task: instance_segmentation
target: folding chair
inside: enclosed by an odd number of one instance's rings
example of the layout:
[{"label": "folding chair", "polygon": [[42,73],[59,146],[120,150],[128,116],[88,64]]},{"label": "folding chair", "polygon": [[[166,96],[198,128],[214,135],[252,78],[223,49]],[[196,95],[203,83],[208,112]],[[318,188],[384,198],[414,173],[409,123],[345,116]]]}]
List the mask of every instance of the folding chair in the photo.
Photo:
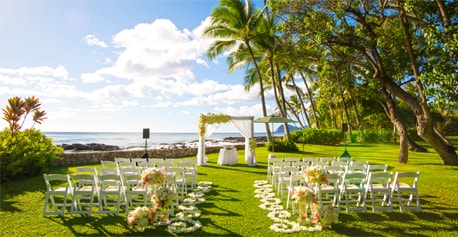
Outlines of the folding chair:
[{"label": "folding chair", "polygon": [[320,162],[328,162],[328,165],[331,165],[333,161],[336,161],[336,158],[334,157],[320,157]]},{"label": "folding chair", "polygon": [[321,166],[324,170],[324,167],[329,166],[329,163],[326,161],[323,162],[319,161],[314,161],[316,162],[312,162],[312,166]]},{"label": "folding chair", "polygon": [[[44,179],[46,184],[46,194],[44,204],[43,216],[52,214],[56,214],[62,216],[64,216],[67,204],[67,200],[69,193],[70,195],[70,190],[67,175],[61,174],[43,174]],[[52,205],[49,209],[49,202]]]},{"label": "folding chair", "polygon": [[91,216],[94,199],[97,189],[94,175],[84,174],[76,174],[70,175],[68,177],[71,188],[72,204],[70,214],[86,214]]},{"label": "folding chair", "polygon": [[106,161],[102,160],[101,163],[102,167],[105,168],[113,168],[117,169],[117,163],[114,161]]},{"label": "folding chair", "polygon": [[366,175],[367,173],[367,166],[365,165],[348,165],[347,167],[346,165],[345,173],[347,174],[360,173]]},{"label": "folding chair", "polygon": [[388,165],[387,164],[383,165],[375,165],[369,164],[367,167],[367,176],[371,171],[372,173],[379,172],[387,172],[388,168]]},{"label": "folding chair", "polygon": [[315,162],[319,161],[320,160],[316,157],[304,157],[302,160],[302,161],[310,163],[309,164],[310,167],[314,161]]},{"label": "folding chair", "polygon": [[345,173],[346,167],[335,165],[330,165],[332,166],[328,166],[324,167],[324,171],[325,170],[327,174],[337,174],[341,176],[342,175]]},{"label": "folding chair", "polygon": [[99,214],[114,214],[119,215],[120,205],[122,197],[122,192],[121,194],[122,186],[120,176],[115,174],[107,174],[103,175],[99,175],[97,181],[98,179],[98,183],[99,191],[98,189],[99,207]]},{"label": "folding chair", "polygon": [[287,197],[287,195],[285,195],[285,191],[287,191],[287,187],[290,182],[290,179],[292,175],[298,175],[300,174],[300,170],[299,167],[287,166],[283,167],[282,166],[278,175],[278,183],[277,192],[281,197],[282,199]]},{"label": "folding chair", "polygon": [[[384,210],[393,211],[392,202],[392,190],[391,186],[392,173],[387,173],[383,172],[375,173],[370,172],[367,180],[366,191],[369,195],[371,199],[372,209],[373,212],[380,210]],[[376,203],[380,203],[380,205],[376,205]]]},{"label": "folding chair", "polygon": [[125,193],[126,211],[126,215],[129,211],[129,209],[138,206],[147,206],[147,201],[148,203],[149,197],[147,187],[142,187],[141,184],[142,180],[141,179],[141,175],[137,174],[131,174],[127,173],[121,176],[122,181],[123,189]]},{"label": "folding chair", "polygon": [[294,162],[296,162],[300,161],[300,158],[294,157],[287,157],[283,159],[285,162],[289,162],[291,166]]},{"label": "folding chair", "polygon": [[[340,190],[341,196],[345,198],[346,212],[354,211],[367,211],[366,202],[366,190],[365,186],[366,180],[366,174],[360,173],[346,173],[343,178]],[[353,198],[357,195],[357,199]],[[340,200],[340,206],[342,203]],[[356,205],[350,205],[354,203]]]},{"label": "folding chair", "polygon": [[354,160],[350,157],[339,157],[338,156],[337,161],[341,161],[349,163],[353,161]]},{"label": "folding chair", "polygon": [[164,186],[173,188],[180,197],[182,199],[186,196],[187,192],[187,186],[186,181],[184,177],[185,168],[181,167],[169,167],[166,171],[166,181]]},{"label": "folding chair", "polygon": [[[405,210],[414,210],[421,211],[421,207],[420,202],[418,190],[418,183],[420,174],[420,171],[415,172],[396,172],[392,187],[393,196],[396,192],[398,198],[399,206],[401,212]],[[406,201],[403,196],[407,192],[408,197]],[[416,205],[410,205],[414,202],[414,198],[416,202]],[[403,204],[407,201],[406,205]]]},{"label": "folding chair", "polygon": [[286,167],[290,166],[290,163],[288,162],[280,161],[276,161],[278,162],[274,162],[271,167],[271,176],[270,181],[273,186],[274,189],[278,188],[277,187],[279,175],[281,173],[280,171],[282,167]]},{"label": "folding chair", "polygon": [[340,212],[340,191],[341,175],[339,174],[327,174],[327,176],[328,184],[324,184],[316,186],[316,192],[315,192],[320,206],[324,206],[324,204],[330,204],[333,206],[337,207]]},{"label": "folding chair", "polygon": [[272,170],[274,163],[278,162],[282,162],[283,160],[283,158],[271,158],[268,160],[267,175],[267,180],[272,180],[272,174],[273,170]]},{"label": "folding chair", "polygon": [[118,175],[118,172],[116,168],[112,168],[100,167],[102,168],[98,168],[97,173],[99,175],[104,175],[109,174]]},{"label": "folding chair", "polygon": [[[291,175],[287,189],[288,191],[286,207],[287,210],[289,207],[290,203],[292,203],[292,195],[296,189],[297,189],[301,187],[305,187],[304,175]],[[293,208],[293,203],[292,206]]]}]

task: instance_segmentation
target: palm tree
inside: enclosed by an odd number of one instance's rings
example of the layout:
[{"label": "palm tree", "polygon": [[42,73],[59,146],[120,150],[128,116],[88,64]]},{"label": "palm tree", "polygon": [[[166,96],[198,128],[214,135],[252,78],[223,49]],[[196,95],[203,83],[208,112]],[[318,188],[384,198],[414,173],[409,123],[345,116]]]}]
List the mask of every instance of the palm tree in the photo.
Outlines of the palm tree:
[{"label": "palm tree", "polygon": [[[240,1],[242,0],[221,0],[216,8],[214,8],[211,14],[211,25],[204,30],[204,35],[217,40],[207,49],[207,56],[209,59],[213,59],[217,56],[229,50],[234,50],[240,42],[246,47],[257,73],[259,78],[260,93],[261,99],[263,116],[267,116],[262,76],[252,48],[252,42],[259,34],[257,25],[262,16],[262,11],[254,8],[250,0]],[[265,125],[268,139],[271,139],[271,133],[268,124]]]}]

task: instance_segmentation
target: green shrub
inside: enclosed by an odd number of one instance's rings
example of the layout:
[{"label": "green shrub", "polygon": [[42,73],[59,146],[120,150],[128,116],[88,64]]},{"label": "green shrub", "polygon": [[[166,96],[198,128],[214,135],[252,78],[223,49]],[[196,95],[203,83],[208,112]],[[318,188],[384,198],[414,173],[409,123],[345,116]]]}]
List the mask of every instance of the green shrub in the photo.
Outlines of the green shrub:
[{"label": "green shrub", "polygon": [[58,159],[63,152],[62,148],[54,145],[52,139],[45,136],[41,131],[34,129],[28,129],[18,132],[13,135],[7,128],[0,133],[0,138],[1,142],[0,147],[0,160],[1,182],[2,182],[32,177],[42,174],[53,160]]},{"label": "green shrub", "polygon": [[[296,144],[293,142],[285,138],[281,139],[275,139],[273,143],[274,143],[274,152],[296,152],[299,150]],[[268,150],[271,151],[272,151],[272,144],[270,141],[268,144]]]},{"label": "green shrub", "polygon": [[319,129],[307,128],[309,129],[299,130],[293,131],[291,135],[293,141],[299,143],[315,144],[330,145],[334,145],[338,144],[343,141],[343,135],[341,131],[340,130],[332,129]]}]

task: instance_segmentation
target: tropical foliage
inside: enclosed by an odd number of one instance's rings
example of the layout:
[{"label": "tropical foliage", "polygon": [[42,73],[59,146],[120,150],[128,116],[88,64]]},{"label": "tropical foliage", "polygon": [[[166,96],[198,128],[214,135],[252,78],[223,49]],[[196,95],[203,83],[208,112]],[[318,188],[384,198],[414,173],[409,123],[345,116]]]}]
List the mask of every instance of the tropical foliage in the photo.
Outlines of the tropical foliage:
[{"label": "tropical foliage", "polygon": [[[41,105],[38,98],[32,96],[24,100],[18,97],[13,97],[8,100],[8,105],[3,110],[4,120],[8,122],[9,127],[0,132],[0,162],[1,182],[9,181],[31,177],[41,174],[46,170],[48,166],[53,160],[58,159],[63,152],[62,148],[54,145],[52,139],[47,137],[40,131],[33,128],[36,124],[41,124],[46,118],[46,112],[40,109]],[[33,114],[31,128],[21,130],[26,122],[29,114]]]},{"label": "tropical foliage", "polygon": [[[238,69],[245,70],[244,86],[247,91],[258,86],[264,115],[266,115],[266,92],[272,92],[276,105],[276,113],[284,117],[293,116],[303,128],[334,129],[340,130],[341,124],[349,124],[350,134],[356,129],[361,139],[372,140],[374,133],[364,131],[370,129],[395,131],[390,137],[400,144],[398,162],[407,163],[409,149],[418,146],[409,136],[408,129],[414,128],[419,136],[437,151],[445,164],[458,166],[458,157],[453,146],[443,135],[453,121],[448,113],[458,101],[457,92],[458,46],[458,3],[454,1],[426,1],[422,4],[417,4],[413,1],[394,0],[390,1],[319,1],[297,0],[263,1],[265,5],[256,9],[250,0],[221,0],[211,14],[211,25],[204,31],[205,35],[215,40],[206,53],[211,60],[218,55],[227,54],[228,72]],[[287,129],[284,137],[291,138]],[[270,131],[267,125],[266,130],[270,139]]]}]

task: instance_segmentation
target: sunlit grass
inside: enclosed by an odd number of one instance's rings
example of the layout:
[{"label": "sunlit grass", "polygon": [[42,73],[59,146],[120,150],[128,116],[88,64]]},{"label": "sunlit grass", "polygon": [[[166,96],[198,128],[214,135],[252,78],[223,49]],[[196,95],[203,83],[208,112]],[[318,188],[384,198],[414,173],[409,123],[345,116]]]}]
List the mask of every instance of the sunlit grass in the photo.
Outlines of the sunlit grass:
[{"label": "sunlit grass", "polygon": [[[421,171],[419,187],[423,212],[401,212],[397,209],[393,212],[360,212],[348,214],[343,211],[339,216],[340,224],[334,224],[332,229],[313,233],[301,233],[300,236],[458,236],[458,196],[456,190],[458,178],[458,167],[446,166],[435,152],[430,149],[428,153],[409,153],[409,164],[397,164],[399,146],[392,144],[349,144],[346,149],[357,160],[366,160],[371,163],[388,164],[390,171]],[[253,181],[266,179],[266,172],[268,151],[263,147],[259,147],[256,152],[258,165],[250,168],[243,160],[244,151],[239,150],[239,163],[235,166],[221,166],[216,164],[218,153],[207,154],[209,161],[207,165],[199,167],[199,181],[213,181],[213,188],[205,197],[207,202],[198,206],[203,213],[199,219],[203,225],[202,229],[186,235],[199,236],[283,236],[270,230],[269,226],[274,223],[267,216],[268,212],[259,208],[260,201],[254,197]],[[175,236],[163,227],[153,230],[147,230],[143,233],[134,232],[128,228],[125,213],[118,216],[97,214],[95,209],[92,217],[68,214],[63,218],[55,216],[42,217],[45,187],[43,177],[38,177],[2,184],[1,189],[0,236],[124,236]],[[279,157],[304,157],[337,156],[343,152],[343,146],[305,145],[304,149],[297,153],[275,153]],[[53,168],[51,173],[72,173],[76,171],[75,166]],[[88,164],[87,166],[98,166],[98,164]],[[456,138],[454,144],[458,143]]]}]

